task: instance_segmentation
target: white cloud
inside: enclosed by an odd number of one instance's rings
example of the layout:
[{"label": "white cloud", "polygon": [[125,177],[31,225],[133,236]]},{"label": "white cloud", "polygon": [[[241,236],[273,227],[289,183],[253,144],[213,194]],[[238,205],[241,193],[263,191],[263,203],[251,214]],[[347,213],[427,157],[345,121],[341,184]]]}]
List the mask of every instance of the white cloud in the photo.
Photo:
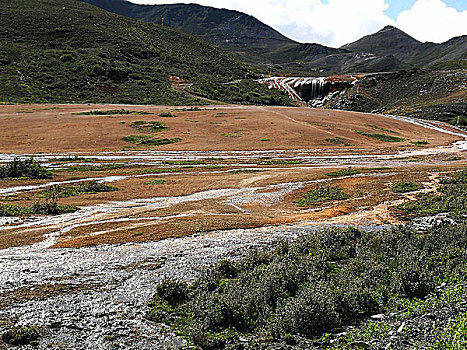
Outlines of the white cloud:
[{"label": "white cloud", "polygon": [[405,11],[399,14],[397,18],[396,25],[402,30],[408,33],[420,41],[430,41],[440,43],[448,40],[455,36],[463,35],[467,35],[467,10],[460,12],[453,8],[449,7],[440,0],[418,0],[411,9]]},{"label": "white cloud", "polygon": [[[252,15],[267,24],[275,28],[285,35],[300,42],[315,42],[330,46],[337,47],[356,40],[363,36],[376,32],[388,24],[397,26],[419,40],[439,42],[447,40],[454,36],[467,34],[467,11],[459,12],[452,8],[447,7],[441,0],[418,0],[411,9],[403,12],[399,15],[396,22],[383,13],[388,7],[387,0],[247,0],[190,0],[203,5],[238,10]],[[180,3],[184,0],[130,0],[136,3],[157,4]]]}]

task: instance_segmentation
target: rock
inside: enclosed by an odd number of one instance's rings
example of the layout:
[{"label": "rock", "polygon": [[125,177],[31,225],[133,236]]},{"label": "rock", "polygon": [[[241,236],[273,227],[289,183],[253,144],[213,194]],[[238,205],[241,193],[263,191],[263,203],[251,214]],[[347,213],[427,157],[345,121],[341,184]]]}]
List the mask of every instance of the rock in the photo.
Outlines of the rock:
[{"label": "rock", "polygon": [[372,315],[371,318],[375,320],[381,320],[385,318],[385,315],[383,314],[379,314],[375,315]]},{"label": "rock", "polygon": [[361,341],[358,341],[351,343],[350,346],[362,349],[368,349],[372,346],[369,343]]}]

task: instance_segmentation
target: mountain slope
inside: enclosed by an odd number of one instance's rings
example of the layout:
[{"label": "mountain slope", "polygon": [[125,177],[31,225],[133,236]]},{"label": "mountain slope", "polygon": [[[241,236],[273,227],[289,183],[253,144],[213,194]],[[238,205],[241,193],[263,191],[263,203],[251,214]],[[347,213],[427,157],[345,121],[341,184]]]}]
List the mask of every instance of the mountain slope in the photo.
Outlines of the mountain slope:
[{"label": "mountain slope", "polygon": [[242,60],[268,71],[274,71],[278,74],[290,74],[303,75],[362,71],[360,72],[392,71],[410,68],[411,65],[400,61],[397,57],[386,57],[387,53],[368,55],[368,49],[356,51],[345,48],[336,49],[317,44],[301,44],[287,38],[275,30],[251,16],[240,12],[191,4],[145,5],[137,5],[125,0],[80,0],[115,13],[156,23],[161,23],[164,18],[164,24],[197,36],[221,48],[238,55]]},{"label": "mountain slope", "polygon": [[423,43],[413,38],[404,32],[392,26],[388,26],[373,34],[364,37],[352,43],[342,46],[342,49],[358,52],[366,52],[382,56],[393,56],[409,65],[417,67],[426,67],[435,64],[449,61],[453,61],[467,58],[467,35],[454,38],[444,43],[438,44],[428,42]]},{"label": "mountain slope", "polygon": [[366,36],[352,43],[347,44],[341,47],[344,49],[356,52],[366,52],[376,54],[382,56],[394,56],[400,60],[404,60],[411,56],[415,50],[417,50],[421,47],[422,43],[418,41],[399,29],[391,26],[387,26],[376,33]]},{"label": "mountain slope", "polygon": [[169,26],[199,37],[206,41],[222,48],[239,54],[245,59],[250,60],[257,55],[262,54],[266,51],[276,49],[288,45],[296,43],[282,34],[251,16],[237,11],[221,9],[193,4],[153,5],[137,5],[124,0],[79,0],[112,12],[145,21],[160,24],[163,20],[164,25]]},{"label": "mountain slope", "polygon": [[192,98],[171,88],[167,75],[177,75],[193,83],[208,81],[220,83],[247,77],[250,73],[248,68],[217,48],[196,38],[173,29],[116,15],[87,4],[72,0],[1,0],[0,9],[0,101],[21,102],[90,102],[184,104],[196,102]]}]

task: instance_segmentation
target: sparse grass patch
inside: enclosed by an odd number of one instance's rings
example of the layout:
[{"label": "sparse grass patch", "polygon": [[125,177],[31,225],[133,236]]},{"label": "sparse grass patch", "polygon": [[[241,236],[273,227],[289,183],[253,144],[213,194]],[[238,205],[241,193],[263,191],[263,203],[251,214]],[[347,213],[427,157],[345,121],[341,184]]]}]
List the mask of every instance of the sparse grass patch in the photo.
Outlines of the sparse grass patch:
[{"label": "sparse grass patch", "polygon": [[160,180],[156,180],[144,183],[147,185],[159,185],[164,184],[168,181],[166,180],[162,179]]},{"label": "sparse grass patch", "polygon": [[279,165],[298,164],[302,164],[302,161],[300,160],[286,159],[275,159],[271,160],[268,160],[259,162],[260,165]]},{"label": "sparse grass patch", "polygon": [[415,145],[418,146],[424,146],[429,144],[429,142],[427,141],[411,141],[410,143]]},{"label": "sparse grass patch", "polygon": [[420,189],[420,186],[417,184],[411,182],[405,181],[401,181],[392,186],[392,191],[395,193],[406,193],[416,191]]},{"label": "sparse grass patch", "polygon": [[467,169],[458,172],[452,177],[442,181],[442,185],[438,190],[439,194],[422,194],[418,200],[405,203],[397,207],[407,214],[413,216],[420,216],[433,215],[443,213],[449,213],[450,217],[455,219],[461,222],[465,222],[467,215]]},{"label": "sparse grass patch", "polygon": [[326,187],[322,186],[318,188],[310,191],[303,195],[303,197],[294,203],[298,206],[301,207],[312,205],[319,202],[338,200],[344,200],[349,198],[347,194],[343,190],[340,186],[330,186]]},{"label": "sparse grass patch", "polygon": [[168,129],[165,124],[165,123],[157,121],[148,121],[150,122],[144,121],[136,121],[130,124],[131,127],[140,131],[151,132],[157,133],[158,132]]},{"label": "sparse grass patch", "polygon": [[200,160],[175,160],[173,161],[165,161],[161,162],[164,164],[171,165],[201,165],[205,164],[205,162]]},{"label": "sparse grass patch", "polygon": [[121,110],[104,110],[106,111],[98,110],[93,110],[86,112],[82,112],[76,114],[78,115],[91,115],[100,116],[119,115],[127,115],[132,114],[132,112],[124,109],[119,109]]},{"label": "sparse grass patch", "polygon": [[370,133],[362,131],[356,130],[355,132],[358,134],[371,138],[372,138],[385,142],[402,142],[406,140],[404,138],[387,135],[384,134]]},{"label": "sparse grass patch", "polygon": [[332,172],[326,173],[326,176],[333,177],[349,176],[353,175],[360,174],[360,171],[356,169],[352,169],[348,168],[350,169],[344,169]]},{"label": "sparse grass patch", "polygon": [[119,169],[126,167],[122,164],[102,164],[100,165],[79,165],[67,167],[64,171],[73,172],[79,172],[98,171],[105,171]]},{"label": "sparse grass patch", "polygon": [[137,171],[137,174],[154,174],[169,173],[173,173],[182,172],[182,169],[178,168],[164,168],[160,169],[145,169]]},{"label": "sparse grass patch", "polygon": [[109,192],[118,191],[118,188],[104,183],[100,183],[96,181],[90,181],[92,182],[83,183],[78,185],[72,186],[55,185],[45,189],[42,191],[42,195],[46,197],[50,197],[53,193],[58,197],[62,198],[74,196],[78,196],[84,194],[92,194],[104,192]]},{"label": "sparse grass patch", "polygon": [[365,124],[365,125],[374,129],[380,130],[386,132],[392,133],[395,134],[399,134],[399,133],[389,129],[383,128],[385,127],[380,127],[376,125],[370,124],[366,123],[368,124]]},{"label": "sparse grass patch", "polygon": [[346,140],[344,138],[338,137],[334,137],[336,138],[327,138],[324,140],[333,144],[337,145],[341,144],[345,146],[349,146],[353,145],[351,144]]},{"label": "sparse grass patch", "polygon": [[49,162],[63,162],[67,163],[78,162],[95,162],[99,160],[96,158],[89,158],[73,155],[75,156],[70,155],[66,157],[54,158],[49,160]]},{"label": "sparse grass patch", "polygon": [[149,135],[131,135],[123,138],[124,141],[137,145],[154,146],[156,146],[170,144],[183,141],[182,140],[182,139],[177,137],[175,138],[155,138]]}]

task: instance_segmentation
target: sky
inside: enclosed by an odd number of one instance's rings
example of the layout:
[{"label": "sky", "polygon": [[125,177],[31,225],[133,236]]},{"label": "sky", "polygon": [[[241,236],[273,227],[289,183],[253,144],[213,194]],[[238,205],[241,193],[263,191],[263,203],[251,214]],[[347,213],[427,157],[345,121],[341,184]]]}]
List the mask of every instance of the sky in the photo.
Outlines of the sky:
[{"label": "sky", "polygon": [[455,36],[467,35],[467,0],[193,0],[189,1],[177,0],[130,0],[132,2],[142,4],[196,3],[203,5],[240,11],[252,15],[290,38],[301,42],[318,43],[329,46],[338,47],[357,40],[363,36],[374,33],[387,25],[395,26],[417,39],[423,42],[429,41],[439,43],[444,42]]}]

